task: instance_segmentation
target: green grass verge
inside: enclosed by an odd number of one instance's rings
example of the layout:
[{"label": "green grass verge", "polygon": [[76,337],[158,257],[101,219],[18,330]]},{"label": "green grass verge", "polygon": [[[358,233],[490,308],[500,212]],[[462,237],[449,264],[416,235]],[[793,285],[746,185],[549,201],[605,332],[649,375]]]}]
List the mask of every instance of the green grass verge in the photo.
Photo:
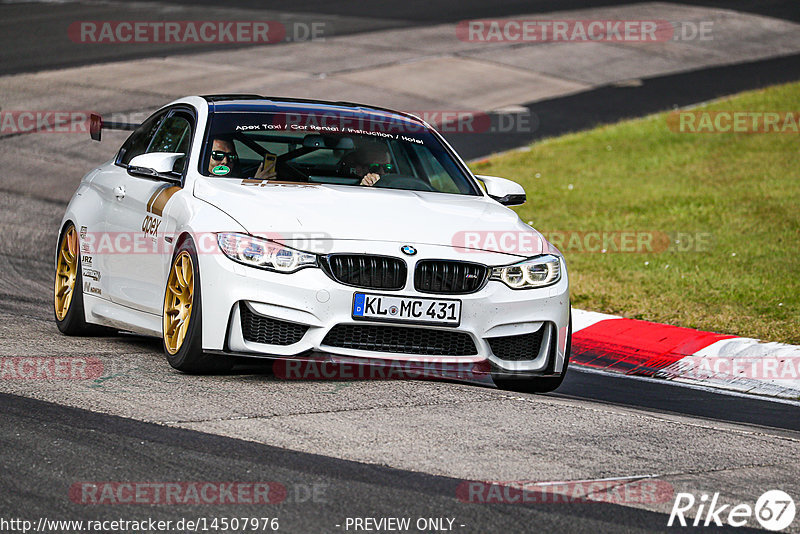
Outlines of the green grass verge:
[{"label": "green grass verge", "polygon": [[[574,307],[695,328],[788,343],[800,343],[800,135],[790,133],[750,134],[680,134],[668,128],[667,112],[538,142],[526,150],[501,154],[471,164],[475,173],[502,176],[522,183],[528,194],[528,203],[516,209],[520,216],[546,235],[553,236],[553,232],[653,232],[673,238],[669,249],[658,252],[585,252],[586,246],[595,242],[584,241],[562,242],[571,278]],[[800,82],[744,93],[696,109],[700,110],[800,111]],[[691,251],[677,250],[691,244]],[[700,248],[693,240],[701,236]]]}]

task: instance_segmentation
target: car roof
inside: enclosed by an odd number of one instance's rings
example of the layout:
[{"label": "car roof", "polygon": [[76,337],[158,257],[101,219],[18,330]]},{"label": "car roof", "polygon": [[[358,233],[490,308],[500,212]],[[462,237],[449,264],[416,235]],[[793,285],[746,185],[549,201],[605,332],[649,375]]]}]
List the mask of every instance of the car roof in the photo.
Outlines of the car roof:
[{"label": "car roof", "polygon": [[318,113],[333,113],[339,115],[366,115],[377,119],[407,122],[422,126],[427,129],[431,127],[421,119],[413,114],[381,107],[365,105],[351,102],[318,100],[283,97],[268,97],[259,95],[241,94],[221,94],[217,95],[205,95],[201,97],[208,102],[209,112],[261,112],[284,113],[288,112],[313,114]]}]

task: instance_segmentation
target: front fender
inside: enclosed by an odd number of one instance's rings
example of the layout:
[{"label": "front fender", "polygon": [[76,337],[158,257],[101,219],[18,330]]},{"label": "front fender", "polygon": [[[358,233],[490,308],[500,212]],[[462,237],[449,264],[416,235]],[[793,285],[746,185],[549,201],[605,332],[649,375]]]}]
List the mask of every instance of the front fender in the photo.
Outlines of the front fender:
[{"label": "front fender", "polygon": [[205,290],[208,285],[224,286],[225,280],[218,280],[216,263],[222,253],[217,245],[216,234],[220,232],[247,232],[242,226],[227,214],[210,204],[187,194],[188,195],[176,195],[177,202],[169,204],[169,218],[175,220],[172,247],[166,251],[162,263],[162,285],[166,291],[167,278],[176,249],[184,239],[190,238],[194,241],[198,256],[198,265],[200,276],[200,304],[203,311],[202,316],[203,328],[203,347],[222,348],[227,324],[227,311],[217,310],[209,297],[212,292]]}]

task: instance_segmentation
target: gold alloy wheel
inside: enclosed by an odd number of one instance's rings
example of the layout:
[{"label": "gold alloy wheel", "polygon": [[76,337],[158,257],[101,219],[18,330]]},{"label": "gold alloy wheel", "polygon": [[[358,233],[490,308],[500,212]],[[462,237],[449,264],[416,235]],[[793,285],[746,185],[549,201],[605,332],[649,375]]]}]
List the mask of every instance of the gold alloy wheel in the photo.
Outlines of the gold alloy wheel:
[{"label": "gold alloy wheel", "polygon": [[54,303],[56,316],[59,321],[63,321],[67,315],[75,289],[77,279],[78,243],[77,234],[74,226],[70,225],[68,229],[62,237],[59,247],[56,269],[54,296]]},{"label": "gold alloy wheel", "polygon": [[164,302],[163,325],[163,335],[165,346],[170,354],[176,354],[181,347],[186,335],[192,311],[194,288],[193,281],[193,263],[191,257],[187,251],[182,251],[176,258],[172,266],[168,279]]}]

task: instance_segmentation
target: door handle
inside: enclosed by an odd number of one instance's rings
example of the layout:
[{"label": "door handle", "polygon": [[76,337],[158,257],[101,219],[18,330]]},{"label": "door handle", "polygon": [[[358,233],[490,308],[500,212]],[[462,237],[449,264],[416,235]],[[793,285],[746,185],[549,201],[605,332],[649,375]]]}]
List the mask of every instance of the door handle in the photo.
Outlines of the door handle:
[{"label": "door handle", "polygon": [[114,195],[116,196],[117,200],[122,200],[125,196],[126,192],[124,186],[118,186],[114,188]]}]

